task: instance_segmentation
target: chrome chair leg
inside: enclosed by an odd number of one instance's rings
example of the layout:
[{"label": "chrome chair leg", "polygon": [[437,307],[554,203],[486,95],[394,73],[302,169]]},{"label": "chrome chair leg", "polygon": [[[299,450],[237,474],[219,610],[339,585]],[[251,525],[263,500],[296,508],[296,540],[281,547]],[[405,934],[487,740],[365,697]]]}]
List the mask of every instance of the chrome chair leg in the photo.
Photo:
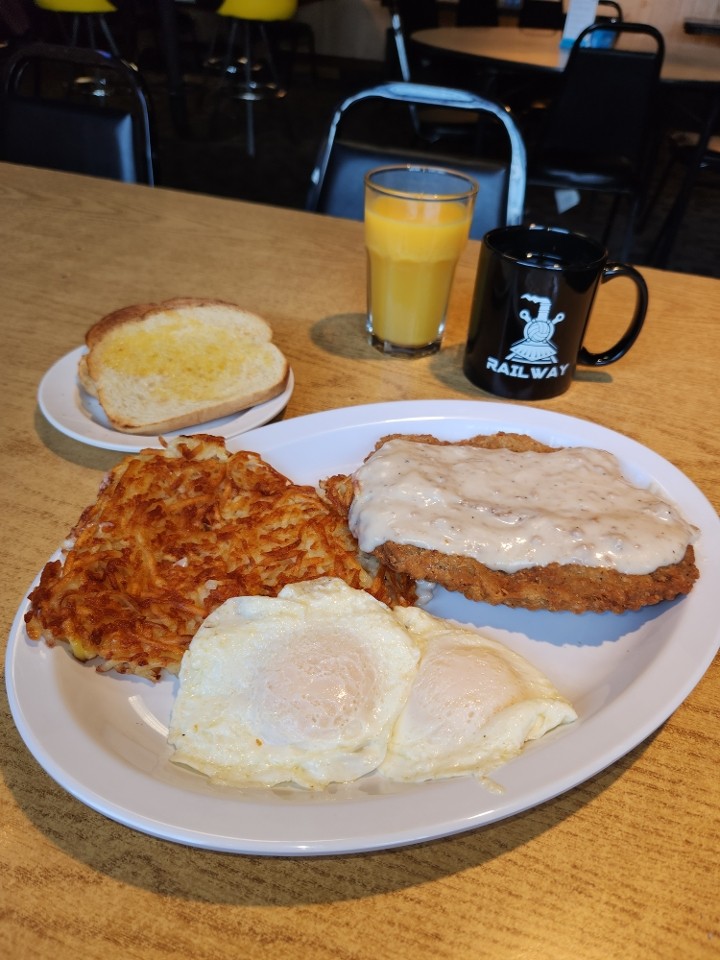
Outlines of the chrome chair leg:
[{"label": "chrome chair leg", "polygon": [[249,156],[254,157],[256,152],[255,143],[254,108],[254,99],[252,93],[252,71],[253,67],[252,58],[252,48],[251,27],[247,23],[244,28],[244,69],[246,88],[249,92],[249,96],[245,102],[246,118],[246,148]]},{"label": "chrome chair leg", "polygon": [[119,57],[120,53],[104,14],[100,14],[99,19],[100,28],[108,44],[109,50],[114,56]]}]

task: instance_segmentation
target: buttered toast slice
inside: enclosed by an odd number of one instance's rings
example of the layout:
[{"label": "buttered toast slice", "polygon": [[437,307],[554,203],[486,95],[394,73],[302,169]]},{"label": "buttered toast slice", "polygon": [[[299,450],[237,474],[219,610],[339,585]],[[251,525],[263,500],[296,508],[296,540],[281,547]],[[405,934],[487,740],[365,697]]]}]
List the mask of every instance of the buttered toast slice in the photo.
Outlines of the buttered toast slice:
[{"label": "buttered toast slice", "polygon": [[88,352],[80,361],[78,375],[83,388],[98,399],[113,428],[125,433],[154,434],[188,427],[237,412],[281,394],[289,376],[288,360],[272,342],[272,329],[264,319],[233,304],[211,299],[179,298],[158,303],[129,306],[104,317],[85,334]]}]

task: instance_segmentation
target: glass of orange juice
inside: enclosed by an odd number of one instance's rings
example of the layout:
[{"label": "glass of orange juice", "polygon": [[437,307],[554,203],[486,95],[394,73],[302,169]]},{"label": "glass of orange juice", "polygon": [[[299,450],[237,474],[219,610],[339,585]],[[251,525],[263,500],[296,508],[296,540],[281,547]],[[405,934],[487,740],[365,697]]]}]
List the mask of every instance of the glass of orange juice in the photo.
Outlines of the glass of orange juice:
[{"label": "glass of orange juice", "polygon": [[457,261],[467,241],[478,187],[474,180],[459,172],[438,167],[399,165],[374,169],[365,175],[365,239],[368,261],[368,309],[367,330],[371,343],[384,353],[408,357],[416,357],[438,352],[442,340],[449,297]]}]

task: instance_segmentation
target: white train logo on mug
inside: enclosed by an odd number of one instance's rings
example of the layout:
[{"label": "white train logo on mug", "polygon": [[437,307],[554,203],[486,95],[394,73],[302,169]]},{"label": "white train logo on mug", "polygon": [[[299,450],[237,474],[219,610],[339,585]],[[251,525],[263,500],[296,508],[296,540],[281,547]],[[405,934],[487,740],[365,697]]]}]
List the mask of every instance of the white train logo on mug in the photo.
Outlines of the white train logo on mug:
[{"label": "white train logo on mug", "polygon": [[[520,310],[519,317],[525,323],[523,339],[514,342],[504,360],[500,363],[496,357],[487,357],[487,368],[511,376],[526,379],[531,377],[535,379],[549,378],[564,375],[570,364],[558,364],[557,347],[551,339],[556,325],[565,318],[565,313],[559,312],[551,319],[550,314],[552,303],[549,298],[523,293],[521,299],[537,304],[539,308],[535,316],[527,309]],[[529,373],[524,363],[544,365],[536,369],[531,365]]]}]

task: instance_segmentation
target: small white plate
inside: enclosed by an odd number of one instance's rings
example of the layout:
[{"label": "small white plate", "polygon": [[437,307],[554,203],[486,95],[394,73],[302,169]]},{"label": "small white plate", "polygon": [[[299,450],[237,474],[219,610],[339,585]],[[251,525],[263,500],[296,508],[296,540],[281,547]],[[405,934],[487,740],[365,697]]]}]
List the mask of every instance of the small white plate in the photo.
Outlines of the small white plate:
[{"label": "small white plate", "polygon": [[5,672],[11,711],[21,736],[42,767],[76,798],[114,820],[157,837],[194,846],[236,853],[297,856],[359,852],[424,841],[483,826],[529,809],[583,782],[635,747],[665,721],[700,680],[720,645],[720,519],[704,496],[683,473],[655,453],[624,436],[591,423],[530,407],[472,401],[422,401],[363,406],[325,412],[268,425],[229,444],[230,449],[252,449],[296,482],[311,483],[335,473],[353,471],[382,435],[393,432],[431,433],[449,440],[502,430],[528,433],[551,445],[594,446],[615,453],[631,481],[656,485],[701,531],[694,550],[701,577],[686,598],[622,615],[557,613],[517,610],[467,601],[460,595],[438,590],[428,609],[437,615],[472,623],[537,665],[574,704],[579,720],[547,735],[493,775],[503,792],[493,793],[470,776],[409,786],[391,782],[373,774],[346,785],[313,792],[290,787],[239,789],[215,787],[201,775],[173,764],[166,736],[176,685],[171,678],[155,684],[130,676],[103,675],[73,659],[65,650],[28,641],[23,618],[28,602],[21,603],[9,638]]},{"label": "small white plate", "polygon": [[[77,370],[79,359],[86,351],[86,347],[79,347],[62,357],[45,373],[38,390],[38,404],[44,416],[59,431],[76,440],[100,448],[129,452],[162,446],[157,435],[126,434],[112,428],[98,400],[86,393],[78,381]],[[267,423],[285,408],[294,390],[294,376],[291,369],[285,390],[278,396],[240,412],[220,419],[163,434],[166,439],[198,433],[212,434],[227,439]]]}]

